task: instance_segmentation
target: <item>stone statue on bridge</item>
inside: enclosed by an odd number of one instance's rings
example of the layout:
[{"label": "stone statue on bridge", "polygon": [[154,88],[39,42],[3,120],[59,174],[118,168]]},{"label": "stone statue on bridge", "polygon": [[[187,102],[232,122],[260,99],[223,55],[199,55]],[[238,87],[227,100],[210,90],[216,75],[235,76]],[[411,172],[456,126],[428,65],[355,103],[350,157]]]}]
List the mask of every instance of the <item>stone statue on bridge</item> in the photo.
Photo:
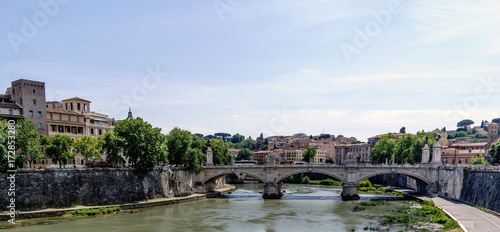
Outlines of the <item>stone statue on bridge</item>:
[{"label": "stone statue on bridge", "polygon": [[345,164],[350,165],[354,164],[354,165],[358,163],[358,160],[355,154],[350,152],[346,156]]},{"label": "stone statue on bridge", "polygon": [[275,154],[276,153],[272,153],[268,155],[267,155],[265,159],[266,159],[266,165],[275,165],[280,163],[281,161],[281,157]]}]

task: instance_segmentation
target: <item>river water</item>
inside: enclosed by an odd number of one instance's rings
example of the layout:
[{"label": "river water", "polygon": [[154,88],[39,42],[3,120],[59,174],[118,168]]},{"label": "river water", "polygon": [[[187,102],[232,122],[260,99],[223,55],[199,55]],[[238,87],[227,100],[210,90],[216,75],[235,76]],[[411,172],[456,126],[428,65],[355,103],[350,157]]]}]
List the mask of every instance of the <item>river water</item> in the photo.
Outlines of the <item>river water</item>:
[{"label": "river water", "polygon": [[[101,231],[110,232],[115,231],[126,232],[139,231],[143,232],[164,231],[246,231],[253,232],[260,231],[264,232],[327,231],[370,231],[363,228],[368,227],[374,227],[380,223],[382,215],[392,215],[396,214],[395,210],[406,208],[413,203],[402,201],[388,201],[385,205],[370,207],[363,211],[354,212],[353,208],[360,202],[345,202],[340,199],[341,188],[328,186],[298,185],[284,185],[283,189],[287,192],[281,200],[262,200],[262,184],[256,183],[252,184],[237,185],[237,190],[222,198],[210,199],[148,209],[137,211],[133,213],[122,213],[114,215],[99,216],[80,219],[43,219],[29,220],[28,223],[33,225],[7,229],[2,231],[65,232],[69,231],[96,232]],[[404,225],[393,225],[383,228],[389,231],[399,231],[405,229]],[[385,197],[380,195],[361,195],[362,200],[366,201]]]}]

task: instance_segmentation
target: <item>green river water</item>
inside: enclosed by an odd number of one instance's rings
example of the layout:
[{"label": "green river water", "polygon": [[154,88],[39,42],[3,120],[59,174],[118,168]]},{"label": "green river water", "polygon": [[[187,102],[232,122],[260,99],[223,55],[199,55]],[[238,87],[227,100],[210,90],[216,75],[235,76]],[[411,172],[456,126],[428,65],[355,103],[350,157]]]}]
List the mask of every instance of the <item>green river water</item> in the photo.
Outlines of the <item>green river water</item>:
[{"label": "green river water", "polygon": [[[298,185],[291,185],[285,184],[283,188],[287,193],[279,200],[262,200],[262,184],[255,183],[253,184],[237,185],[237,190],[221,198],[203,200],[173,205],[140,210],[134,212],[82,218],[67,218],[37,219],[17,222],[31,225],[8,229],[2,231],[31,232],[65,232],[69,231],[86,232],[116,232],[190,231],[216,231],[283,232],[306,231],[371,231],[367,227],[378,227],[383,231],[398,231],[406,229],[404,225],[380,226],[381,216],[397,214],[396,210],[408,207],[414,204],[406,201],[389,201],[383,205],[375,207],[368,207],[365,211],[354,212],[353,209],[358,202],[353,201],[347,202],[340,200],[341,188],[328,186]],[[366,201],[392,196],[376,195],[361,195],[362,201]]]}]

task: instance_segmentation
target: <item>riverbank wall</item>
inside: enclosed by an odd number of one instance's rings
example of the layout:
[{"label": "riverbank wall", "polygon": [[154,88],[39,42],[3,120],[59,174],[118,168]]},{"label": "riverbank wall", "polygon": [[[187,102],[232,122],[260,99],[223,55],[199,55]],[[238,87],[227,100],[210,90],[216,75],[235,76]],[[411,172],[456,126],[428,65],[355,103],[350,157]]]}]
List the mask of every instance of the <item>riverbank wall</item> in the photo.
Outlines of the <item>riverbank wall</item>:
[{"label": "riverbank wall", "polygon": [[[496,212],[500,212],[500,172],[495,168],[476,168],[454,167],[449,166],[439,168],[439,181],[438,196],[448,199],[462,202],[468,204],[485,208]],[[416,180],[401,174],[386,174],[370,178],[371,183],[393,186],[397,186],[416,190],[418,185]]]},{"label": "riverbank wall", "polygon": [[474,205],[483,207],[496,212],[500,212],[500,172],[496,171],[466,171],[464,175],[463,184],[461,191],[460,197],[458,199],[464,202],[470,203]]},{"label": "riverbank wall", "polygon": [[[5,212],[14,198],[15,210],[26,210],[50,208],[63,208],[84,205],[110,205],[120,203],[141,201],[151,199],[178,196],[185,196],[193,194],[194,175],[184,169],[178,168],[165,168],[157,169],[144,175],[136,174],[133,169],[101,169],[30,169],[18,170],[14,179],[14,188],[12,192],[12,182],[8,178],[10,173],[0,173],[0,204]],[[9,196],[13,191],[16,196]]]}]

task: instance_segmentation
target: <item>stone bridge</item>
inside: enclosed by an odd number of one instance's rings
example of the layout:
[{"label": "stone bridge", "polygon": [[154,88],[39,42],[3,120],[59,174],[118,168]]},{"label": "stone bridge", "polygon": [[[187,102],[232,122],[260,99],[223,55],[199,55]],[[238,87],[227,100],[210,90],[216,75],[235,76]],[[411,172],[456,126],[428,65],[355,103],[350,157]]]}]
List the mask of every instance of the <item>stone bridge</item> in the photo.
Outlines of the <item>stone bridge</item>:
[{"label": "stone bridge", "polygon": [[282,182],[287,178],[296,174],[309,173],[318,173],[326,175],[343,182],[342,199],[347,200],[355,200],[359,199],[357,184],[361,181],[378,175],[394,173],[409,176],[417,181],[418,191],[422,193],[437,193],[438,189],[439,175],[439,165],[433,164],[409,165],[324,165],[315,164],[311,165],[299,165],[293,166],[273,165],[251,166],[205,166],[200,174],[196,176],[197,187],[203,191],[212,191],[216,189],[217,185],[216,181],[227,175],[232,175],[241,176],[245,175],[254,177],[264,183],[264,191],[263,198],[268,199],[279,199],[282,195]]},{"label": "stone bridge", "polygon": [[[430,194],[438,193],[439,181],[439,167],[441,164],[441,148],[438,143],[433,148],[433,155],[430,161],[430,149],[427,142],[422,150],[422,164],[418,165],[358,165],[357,158],[353,153],[348,153],[343,161],[346,165],[328,165],[320,164],[288,166],[280,165],[275,165],[280,163],[280,157],[274,154],[266,156],[266,165],[262,166],[213,166],[213,153],[210,146],[207,151],[207,163],[204,167],[201,173],[196,176],[196,183],[198,192],[206,192],[214,191],[220,184],[220,180],[227,175],[232,175],[241,176],[245,175],[254,177],[264,183],[264,191],[263,198],[268,199],[277,199],[282,197],[282,184],[285,179],[296,174],[309,173],[318,173],[326,175],[343,182],[342,200],[357,200],[360,198],[358,194],[358,182],[374,176],[386,174],[401,174],[415,179],[417,183],[417,191],[421,193]],[[309,163],[313,163],[311,159]]]}]

